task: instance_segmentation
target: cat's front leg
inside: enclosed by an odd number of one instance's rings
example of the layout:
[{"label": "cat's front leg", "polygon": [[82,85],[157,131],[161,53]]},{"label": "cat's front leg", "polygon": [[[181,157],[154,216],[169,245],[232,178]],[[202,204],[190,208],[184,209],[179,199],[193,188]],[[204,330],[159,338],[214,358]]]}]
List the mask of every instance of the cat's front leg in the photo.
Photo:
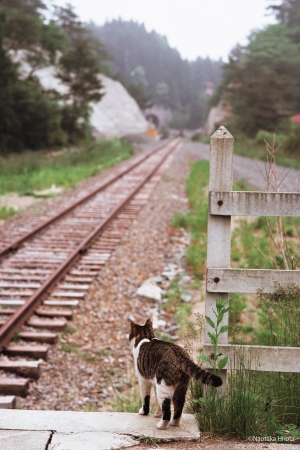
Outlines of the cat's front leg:
[{"label": "cat's front leg", "polygon": [[142,406],[139,411],[140,416],[141,415],[148,415],[150,410],[150,399],[151,387],[152,385],[150,381],[140,377],[139,379],[139,383],[141,396],[142,402]]}]

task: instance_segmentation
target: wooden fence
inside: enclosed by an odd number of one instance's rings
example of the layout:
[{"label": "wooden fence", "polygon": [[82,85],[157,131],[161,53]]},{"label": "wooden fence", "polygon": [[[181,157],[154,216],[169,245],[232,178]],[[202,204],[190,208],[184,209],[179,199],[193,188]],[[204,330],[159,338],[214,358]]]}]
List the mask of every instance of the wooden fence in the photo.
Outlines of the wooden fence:
[{"label": "wooden fence", "polygon": [[[215,321],[215,317],[212,310],[215,306],[217,297],[227,301],[229,293],[256,293],[260,289],[264,293],[272,293],[276,287],[275,282],[282,284],[293,283],[300,287],[300,270],[272,270],[238,269],[230,268],[231,234],[231,216],[300,216],[300,193],[232,192],[233,176],[233,159],[234,139],[225,127],[221,127],[211,136],[210,159],[208,232],[207,255],[206,315]],[[300,348],[288,347],[240,346],[228,344],[228,332],[220,335],[218,349],[225,355],[229,356],[228,363],[225,369],[229,369],[238,370],[241,366],[239,358],[243,357],[243,367],[253,370],[285,372],[300,372]],[[208,356],[212,356],[213,350],[208,333],[213,331],[207,322],[205,326],[204,345],[203,353]],[[228,325],[228,314],[226,314],[221,325]],[[224,382],[226,379],[226,370],[221,373]]]}]

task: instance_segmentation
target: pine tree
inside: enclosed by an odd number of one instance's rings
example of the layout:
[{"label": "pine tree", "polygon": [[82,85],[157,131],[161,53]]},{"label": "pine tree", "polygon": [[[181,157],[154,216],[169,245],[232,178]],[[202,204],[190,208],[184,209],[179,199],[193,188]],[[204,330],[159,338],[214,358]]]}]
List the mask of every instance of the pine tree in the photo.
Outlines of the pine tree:
[{"label": "pine tree", "polygon": [[69,5],[63,8],[56,7],[56,22],[68,36],[68,43],[67,50],[60,58],[57,76],[68,86],[69,90],[67,94],[63,96],[66,101],[63,111],[63,118],[62,125],[65,131],[69,134],[71,141],[75,141],[86,136],[89,132],[88,127],[88,123],[90,111],[89,102],[99,102],[105,93],[100,91],[103,88],[99,76],[103,67],[103,60],[108,59],[109,57],[102,44],[93,38],[88,31],[78,19],[71,6]]}]

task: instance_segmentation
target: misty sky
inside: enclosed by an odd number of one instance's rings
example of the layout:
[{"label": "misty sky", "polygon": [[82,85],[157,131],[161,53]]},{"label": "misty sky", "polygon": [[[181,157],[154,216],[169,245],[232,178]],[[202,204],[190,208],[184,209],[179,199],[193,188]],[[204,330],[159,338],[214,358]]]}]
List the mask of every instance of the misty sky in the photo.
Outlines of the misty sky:
[{"label": "misty sky", "polygon": [[[177,48],[183,58],[194,60],[199,56],[227,60],[228,54],[237,42],[244,45],[247,41],[247,37],[252,29],[261,28],[266,25],[274,22],[273,16],[265,16],[267,4],[274,3],[269,0],[155,0],[148,1],[141,0],[67,0],[75,7],[75,11],[83,21],[93,21],[101,26],[107,20],[116,19],[120,17],[124,20],[132,20],[145,24],[147,31],[154,30],[166,36],[171,47]],[[66,0],[54,0],[54,3],[61,6],[65,5]]]}]

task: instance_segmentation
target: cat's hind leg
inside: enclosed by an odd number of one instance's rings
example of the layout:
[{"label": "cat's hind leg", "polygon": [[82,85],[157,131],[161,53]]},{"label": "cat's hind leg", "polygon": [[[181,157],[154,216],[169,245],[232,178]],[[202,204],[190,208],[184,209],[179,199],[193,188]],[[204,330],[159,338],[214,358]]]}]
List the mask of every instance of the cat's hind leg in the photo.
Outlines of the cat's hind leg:
[{"label": "cat's hind leg", "polygon": [[166,429],[170,421],[171,417],[171,399],[169,398],[165,398],[162,403],[162,416],[161,420],[157,423],[157,428],[162,429]]},{"label": "cat's hind leg", "polygon": [[139,411],[140,416],[141,415],[147,415],[149,414],[150,406],[150,396],[152,384],[149,380],[143,379],[142,376],[139,380],[140,391],[141,395],[142,402],[142,406]]},{"label": "cat's hind leg", "polygon": [[181,416],[182,418],[182,413],[185,401],[187,386],[180,385],[175,388],[173,399],[174,411],[174,412],[172,420],[170,421],[170,425],[176,427],[180,426]]}]

